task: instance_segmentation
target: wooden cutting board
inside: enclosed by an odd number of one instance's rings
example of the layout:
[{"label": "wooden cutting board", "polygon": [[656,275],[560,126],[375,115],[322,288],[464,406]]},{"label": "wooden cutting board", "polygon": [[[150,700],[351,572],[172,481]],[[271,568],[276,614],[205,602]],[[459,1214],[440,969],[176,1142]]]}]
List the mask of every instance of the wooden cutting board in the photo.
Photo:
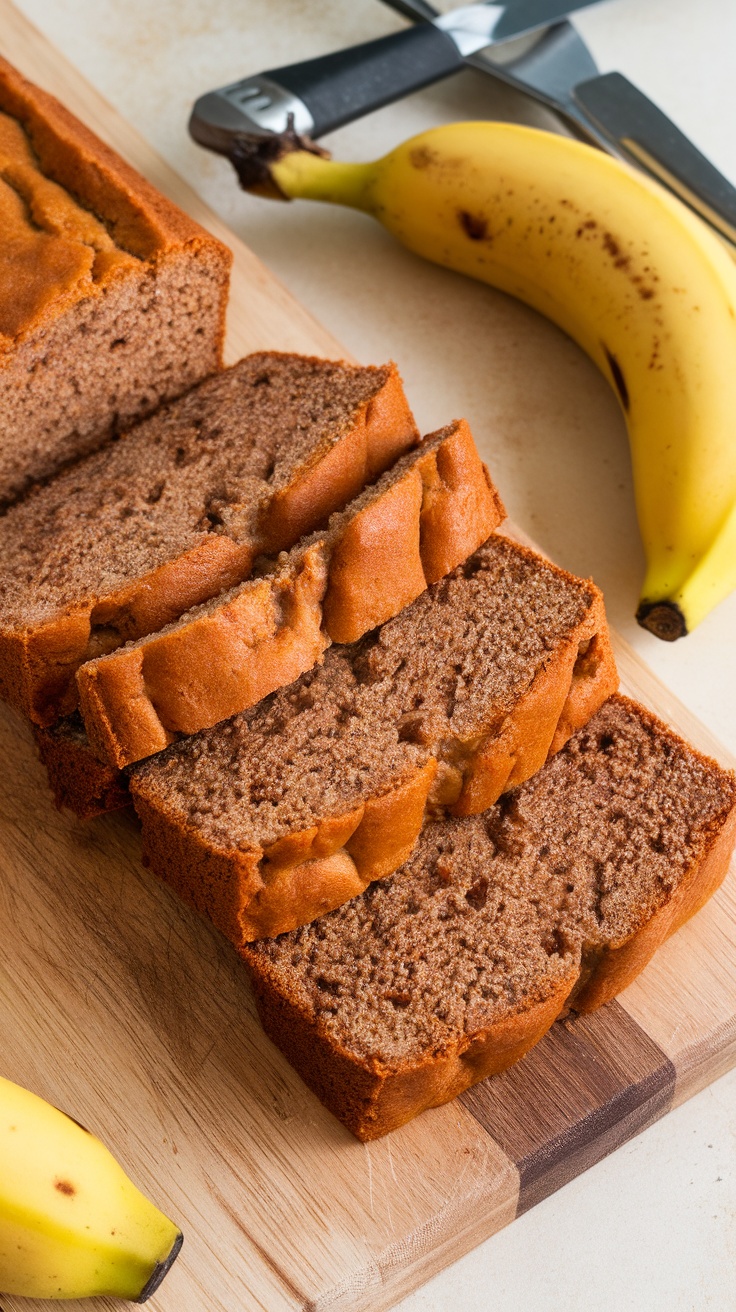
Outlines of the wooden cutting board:
[{"label": "wooden cutting board", "polygon": [[[142,868],[136,822],[125,812],[84,825],[54,811],[26,725],[5,710],[0,715],[0,876],[2,1072],[66,1109],[106,1140],[134,1178],[185,1229],[184,1253],[149,1306],[157,1312],[291,1312],[296,1309],[380,1312],[736,1063],[736,868],[707,908],[670,942],[622,998],[592,1017],[559,1023],[521,1064],[379,1142],[362,1146],[321,1107],[259,1030],[244,973],[231,947]],[[344,355],[333,340],[146,144],[6,0],[0,0],[0,49],[27,74],[57,95],[171,197],[236,250],[227,348],[230,359],[262,346]],[[729,763],[721,747],[619,640],[617,651],[624,689],[644,701],[702,749]],[[3,1312],[41,1312],[42,1304],[5,1297]],[[98,1300],[65,1306],[92,1311],[117,1305]]]}]

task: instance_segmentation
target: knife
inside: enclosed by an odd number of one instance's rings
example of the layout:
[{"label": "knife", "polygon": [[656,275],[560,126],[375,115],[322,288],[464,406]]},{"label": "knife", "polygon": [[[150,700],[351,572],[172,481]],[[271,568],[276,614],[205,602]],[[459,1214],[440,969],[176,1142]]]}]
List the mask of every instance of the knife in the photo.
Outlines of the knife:
[{"label": "knife", "polygon": [[[643,170],[666,187],[730,242],[736,243],[736,189],[653,102],[621,73],[599,74],[591,53],[572,23],[560,22],[543,34],[531,49],[501,64],[497,58],[505,48],[474,53],[465,61],[528,94],[558,113],[572,130],[601,148]],[[421,25],[438,13],[427,0],[384,0],[390,7]]]},{"label": "knife", "polygon": [[736,189],[656,105],[622,74],[614,72],[577,84],[572,91],[574,100],[591,122],[624,157],[656,178],[731,242],[736,244]]},{"label": "knife", "polygon": [[225,155],[232,150],[233,138],[283,132],[290,123],[295,132],[315,138],[460,70],[468,57],[496,42],[507,42],[547,27],[564,15],[600,2],[596,0],[513,0],[508,4],[475,3],[434,16],[432,20],[388,36],[312,60],[267,71],[209,92],[195,102],[188,128],[197,143]]}]

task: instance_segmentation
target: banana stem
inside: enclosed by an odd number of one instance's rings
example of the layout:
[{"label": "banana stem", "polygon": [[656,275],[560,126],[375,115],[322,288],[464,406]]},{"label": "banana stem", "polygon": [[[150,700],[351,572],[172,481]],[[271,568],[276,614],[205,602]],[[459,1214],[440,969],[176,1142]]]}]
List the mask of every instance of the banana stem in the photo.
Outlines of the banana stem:
[{"label": "banana stem", "polygon": [[289,199],[302,198],[335,203],[370,212],[370,191],[374,176],[374,165],[345,163],[324,158],[303,150],[298,150],[289,153],[271,164],[269,172],[273,181],[281,192]]}]

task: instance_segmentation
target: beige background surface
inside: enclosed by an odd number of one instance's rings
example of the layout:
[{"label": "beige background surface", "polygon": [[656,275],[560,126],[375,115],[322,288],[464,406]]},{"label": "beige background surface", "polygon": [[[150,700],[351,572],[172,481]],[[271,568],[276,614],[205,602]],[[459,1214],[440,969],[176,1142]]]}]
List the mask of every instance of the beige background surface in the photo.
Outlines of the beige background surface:
[{"label": "beige background surface", "polygon": [[[593,577],[604,587],[611,619],[684,702],[736,751],[736,700],[733,689],[736,595],[684,642],[666,647],[637,628],[631,618],[641,567],[623,426],[606,386],[571,343],[529,311],[448,273],[428,267],[399,249],[364,216],[317,206],[278,206],[241,195],[225,163],[196,149],[183,131],[190,102],[199,92],[242,75],[381,34],[402,22],[374,0],[344,0],[326,5],[294,0],[129,0],[20,0],[20,6],[200,192],[347,348],[364,361],[396,357],[421,424],[428,429],[459,413],[468,416],[516,521],[562,564]],[[732,1074],[500,1234],[401,1305],[406,1312],[544,1309],[660,1310],[736,1310],[733,1275],[736,1252],[736,1075]],[[619,68],[641,84],[730,176],[736,179],[735,99],[729,53],[736,45],[736,8],[721,0],[613,0],[577,20],[603,69]],[[542,112],[471,72],[334,134],[328,144],[345,158],[364,158],[433,123],[464,117],[498,116],[545,123]],[[551,449],[546,437],[550,413],[568,437]]]}]

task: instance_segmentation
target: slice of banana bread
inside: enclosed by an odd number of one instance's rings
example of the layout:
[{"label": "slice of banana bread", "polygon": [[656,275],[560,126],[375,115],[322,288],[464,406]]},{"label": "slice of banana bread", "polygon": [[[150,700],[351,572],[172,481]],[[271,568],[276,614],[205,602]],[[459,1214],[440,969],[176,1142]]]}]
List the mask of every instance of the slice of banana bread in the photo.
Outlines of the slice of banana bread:
[{"label": "slice of banana bread", "polygon": [[0,506],[17,496],[34,480],[49,476],[63,463],[97,448],[103,441],[220,368],[231,253],[168,201],[52,98],[29,83],[0,58]]},{"label": "slice of banana bread", "polygon": [[172,622],[185,611],[247,578],[257,555],[288,548],[303,534],[316,528],[419,439],[394,366],[366,368],[291,355],[260,352],[208,380],[98,452],[73,465],[8,510],[0,523],[0,695],[42,726],[73,710],[77,700],[75,673],[81,663]]},{"label": "slice of banana bread", "polygon": [[313,924],[241,949],[250,970],[264,1028],[317,1096],[359,1139],[372,1140],[511,1064],[538,1041],[565,1007],[589,1012],[615,996],[640,972],[663,941],[703,905],[724,877],[736,834],[736,778],[692,749],[634,701],[615,695],[535,777],[479,817],[440,820],[426,826],[409,861],[399,872]]},{"label": "slice of banana bread", "polygon": [[71,810],[79,819],[86,820],[130,806],[131,802],[126,776],[120,771],[100,761],[91,748],[80,715],[76,713],[45,729],[33,724],[33,732],[40,759],[45,768],[57,808]]},{"label": "slice of banana bread", "polygon": [[258,576],[192,610],[164,629],[81,666],[77,673],[80,705],[92,746],[110,763],[120,768],[164,748],[179,736],[205,728],[249,707],[314,665],[331,641],[352,642],[396,613],[480,546],[503,519],[503,509],[465,423],[457,420],[403,457],[345,509],[332,517],[327,532],[314,535],[274,561],[259,564]]},{"label": "slice of banana bread", "polygon": [[237,943],[295,928],[358,894],[370,881],[388,875],[409,857],[428,809],[463,814],[485,810],[506,790],[535,772],[600,705],[618,683],[600,594],[592,583],[577,579],[497,534],[478,551],[394,618],[353,646],[331,647],[322,664],[253,709],[176,744],[131,770],[131,792],[143,825],[144,859]]}]

